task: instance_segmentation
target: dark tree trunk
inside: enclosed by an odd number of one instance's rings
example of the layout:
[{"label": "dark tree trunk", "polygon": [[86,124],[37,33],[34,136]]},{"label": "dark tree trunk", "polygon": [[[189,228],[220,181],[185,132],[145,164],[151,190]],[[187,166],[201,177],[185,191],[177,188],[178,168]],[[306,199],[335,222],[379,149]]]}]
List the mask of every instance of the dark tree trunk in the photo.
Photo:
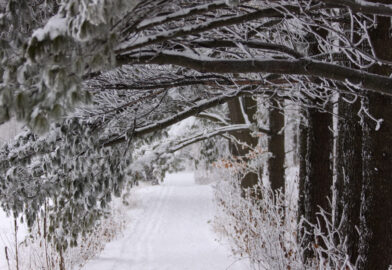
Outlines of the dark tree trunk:
[{"label": "dark tree trunk", "polygon": [[[318,219],[317,214],[321,208],[327,211],[330,211],[330,204],[327,198],[331,198],[332,176],[331,155],[332,153],[333,135],[331,131],[332,125],[332,117],[330,113],[325,113],[321,112],[316,109],[310,109],[309,118],[310,130],[312,131],[309,138],[312,147],[309,148],[309,164],[310,169],[308,173],[309,175],[310,183],[308,191],[307,191],[310,196],[311,205],[309,210],[310,214],[305,218],[312,223],[316,224]],[[325,224],[322,221],[321,224]]]},{"label": "dark tree trunk", "polygon": [[[240,98],[236,98],[228,102],[229,114],[230,119],[233,124],[242,124],[246,123],[242,111],[241,107]],[[257,104],[255,100],[251,97],[242,97],[242,102],[244,106],[244,111],[250,121],[252,121],[255,114],[257,110]],[[234,135],[236,139],[247,144],[252,147],[256,147],[258,143],[258,138],[251,136],[250,131],[245,131],[234,132]],[[252,187],[258,183],[258,175],[252,172],[245,175],[241,181],[241,186],[244,190],[248,188]],[[244,156],[249,153],[249,148],[238,145],[232,143],[230,146],[230,151],[233,156]]]},{"label": "dark tree trunk", "polygon": [[273,134],[269,136],[268,141],[268,151],[272,154],[268,161],[268,167],[269,179],[272,190],[276,191],[276,190],[280,189],[283,193],[285,191],[284,170],[285,153],[284,140],[284,133],[283,129],[284,125],[284,115],[283,111],[279,107],[279,101],[272,99],[269,111],[269,120],[270,130]]},{"label": "dark tree trunk", "polygon": [[[368,92],[366,105],[370,114],[376,118],[383,118],[381,125],[377,127],[375,121],[366,116],[364,124],[363,163],[363,184],[361,212],[361,224],[360,228],[361,232],[359,253],[362,259],[359,269],[386,270],[392,263],[392,97]],[[369,31],[370,37],[377,57],[391,61],[392,59],[392,39],[390,35],[391,22],[389,18],[383,17],[377,17],[377,27]],[[383,75],[388,75],[392,72],[391,68],[383,66],[375,65],[371,71]]]},{"label": "dark tree trunk", "polygon": [[[331,156],[333,152],[332,114],[326,112],[322,112],[317,108],[303,108],[303,115],[306,122],[307,120],[307,127],[300,127],[300,158],[299,209],[298,214],[300,219],[302,217],[312,224],[320,224],[322,232],[327,233],[324,219],[318,214],[321,208],[326,211],[331,212],[329,200],[331,197],[331,189],[333,182],[333,174],[331,160]],[[299,236],[304,238],[301,244],[305,249],[304,262],[314,255],[310,247],[314,238],[311,227],[304,224],[309,235],[304,236],[304,231],[299,231]],[[309,50],[309,55],[315,55],[320,53],[319,48],[314,36],[310,36],[308,39],[310,45]],[[325,30],[317,28],[313,30],[319,35],[324,37],[328,34]],[[317,245],[324,245],[320,238]],[[325,109],[329,110],[328,105]],[[317,102],[317,99],[312,102]]]},{"label": "dark tree trunk", "polygon": [[[354,104],[350,104],[343,100],[344,94],[342,94],[338,104],[338,115],[339,113],[336,161],[336,174],[335,193],[336,197],[335,216],[335,227],[340,226],[340,233],[346,238],[347,252],[350,257],[350,261],[354,264],[358,257],[359,239],[358,231],[360,223],[360,207],[361,201],[362,179],[362,129],[358,115],[359,110],[362,102],[358,99]],[[346,98],[353,98],[351,96]]]},{"label": "dark tree trunk", "polygon": [[[304,116],[307,117],[307,127],[300,126],[300,162],[299,205],[299,217],[303,217],[312,224],[321,223],[322,229],[325,233],[325,222],[318,214],[321,208],[327,211],[331,210],[328,198],[331,198],[332,174],[331,159],[333,135],[330,129],[332,126],[332,117],[330,113],[321,112],[317,109],[312,108],[308,109],[304,109]],[[310,235],[304,239],[303,246],[307,247],[314,238],[311,234],[311,227],[305,226]],[[304,255],[306,260],[312,256],[312,251],[308,250]],[[303,237],[303,231],[299,233]]]},{"label": "dark tree trunk", "polygon": [[[302,108],[300,112],[301,116],[301,121],[299,127],[299,152],[299,190],[298,213],[298,223],[300,224],[302,218],[310,215],[311,202],[310,197],[306,192],[310,189],[310,184],[308,172],[310,171],[309,164],[309,147],[313,147],[310,145],[311,141],[309,140],[311,131],[310,132],[311,125],[310,127],[308,123],[309,117],[309,110],[306,108]],[[302,228],[298,231],[298,241],[304,246],[308,245],[312,240],[312,236],[305,234],[305,230],[310,232],[310,228],[307,223],[304,223]],[[304,261],[311,256],[311,251],[308,249],[306,249],[304,254]]]},{"label": "dark tree trunk", "polygon": [[[359,243],[360,211],[361,203],[362,182],[363,180],[362,151],[363,133],[361,123],[361,119],[358,115],[361,110],[361,98],[358,96],[356,101],[350,104],[344,99],[351,100],[356,97],[342,92],[339,97],[338,106],[338,121],[337,125],[336,152],[335,166],[336,170],[335,195],[334,224],[335,228],[339,230],[341,236],[345,237],[347,252],[350,258],[350,262],[355,265],[358,259]],[[357,42],[363,37],[357,34],[353,34],[354,41]],[[341,63],[356,69],[357,67],[349,62]],[[348,31],[350,31],[350,25],[346,23],[342,26]],[[340,86],[345,90],[347,88]]]}]

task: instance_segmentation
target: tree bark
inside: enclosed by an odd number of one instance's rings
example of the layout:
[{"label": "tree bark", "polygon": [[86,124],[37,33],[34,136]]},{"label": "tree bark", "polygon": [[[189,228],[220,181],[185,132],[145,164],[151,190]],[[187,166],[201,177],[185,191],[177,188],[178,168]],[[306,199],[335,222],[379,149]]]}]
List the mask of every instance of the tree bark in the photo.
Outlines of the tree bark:
[{"label": "tree bark", "polygon": [[[330,203],[328,199],[332,197],[331,189],[333,182],[333,173],[331,163],[331,155],[333,151],[332,115],[327,112],[323,112],[317,107],[303,108],[303,119],[308,122],[306,127],[301,127],[300,138],[300,158],[299,209],[298,214],[300,219],[302,217],[312,224],[320,224],[322,232],[327,233],[325,220],[318,214],[321,209],[331,213]],[[313,229],[304,222],[304,227],[299,232],[299,236],[304,238],[302,244],[305,250],[303,260],[305,261],[314,256],[311,246],[314,240]],[[310,44],[309,49],[309,55],[316,55],[321,53],[314,36],[309,36],[308,40]],[[316,28],[313,30],[320,35],[325,37],[328,33],[322,29]],[[317,239],[319,245],[325,246],[321,239]],[[330,105],[326,105],[326,109],[329,110]],[[308,235],[304,234],[304,230],[308,231]],[[315,104],[318,100],[314,100]]]},{"label": "tree bark", "polygon": [[[368,117],[364,118],[363,169],[363,184],[360,228],[361,232],[359,253],[362,259],[359,269],[385,270],[392,264],[392,156],[392,98],[378,94],[368,92],[367,97],[366,106],[371,116],[384,119],[378,128],[376,122]],[[369,31],[370,38],[372,42],[377,57],[387,60],[392,60],[392,39],[390,36],[391,23],[390,18],[377,17],[377,26]],[[371,68],[371,71],[378,74],[389,75],[392,71],[390,67],[376,65]],[[390,1],[378,1],[386,3]]]},{"label": "tree bark", "polygon": [[[344,94],[341,94],[338,105],[338,116],[339,114],[336,160],[336,171],[335,194],[336,198],[335,213],[335,227],[338,228],[342,236],[346,237],[347,253],[350,257],[350,260],[354,265],[358,257],[359,239],[359,235],[358,231],[360,224],[360,209],[361,201],[362,179],[362,129],[358,115],[359,110],[362,102],[358,99],[354,104],[350,104],[343,100]],[[353,98],[351,96],[346,98]]]},{"label": "tree bark", "polygon": [[[300,131],[300,162],[299,205],[299,218],[303,217],[309,222],[313,224],[320,223],[322,231],[326,232],[325,223],[319,214],[321,208],[326,211],[331,210],[328,198],[331,198],[332,174],[331,162],[330,158],[332,151],[332,147],[333,135],[330,129],[332,125],[332,117],[330,113],[321,112],[315,108],[304,109],[304,116],[307,117],[307,127],[301,126]],[[308,249],[313,239],[311,227],[304,224],[306,229],[310,234],[304,238],[302,243],[303,247],[307,249],[304,255],[304,261],[313,256],[312,250]],[[304,231],[300,231],[300,236],[304,237]]]},{"label": "tree bark", "polygon": [[[238,98],[228,101],[229,115],[230,119],[233,124],[245,124],[246,122],[243,112],[245,113],[247,118],[251,121],[257,110],[257,104],[255,100],[251,97],[242,97],[242,101],[240,102],[240,98]],[[234,132],[233,134],[237,140],[245,143],[251,147],[256,147],[258,143],[258,137],[252,137],[249,130]],[[258,182],[258,175],[255,173],[249,171],[241,180],[241,186],[243,190],[255,186]],[[231,143],[230,146],[230,151],[233,156],[239,156],[243,157],[249,153],[249,148],[238,145]],[[243,110],[241,107],[241,102],[243,103]]]},{"label": "tree bark", "polygon": [[279,107],[279,101],[273,98],[269,111],[269,122],[270,130],[273,134],[268,137],[268,151],[270,152],[271,156],[268,161],[268,169],[270,185],[272,190],[276,191],[280,189],[283,193],[285,192],[284,169],[285,154],[284,139],[284,115],[283,111]]},{"label": "tree bark", "polygon": [[[307,193],[310,189],[310,184],[308,172],[310,171],[309,154],[309,148],[313,146],[309,144],[312,142],[309,140],[311,131],[310,132],[311,125],[310,127],[308,123],[309,117],[309,111],[307,108],[303,108],[300,110],[301,120],[299,127],[299,183],[298,218],[298,224],[301,224],[301,219],[310,215],[311,202],[309,194]],[[311,243],[312,239],[310,235],[305,233],[306,231],[310,231],[310,228],[307,223],[303,223],[298,232],[298,241],[302,246],[306,246]],[[303,256],[304,256],[303,260],[310,258],[312,254],[310,249],[305,249]]]},{"label": "tree bark", "polygon": [[[361,119],[358,115],[361,111],[361,105],[362,99],[357,96],[357,100],[353,103],[349,103],[344,99],[351,100],[356,97],[350,94],[340,93],[338,103],[338,116],[336,146],[336,152],[335,167],[336,179],[334,189],[335,194],[334,223],[335,229],[339,230],[340,236],[344,237],[346,251],[351,263],[355,266],[358,258],[359,242],[360,212],[362,185],[363,178],[362,153],[363,132],[361,124]],[[353,38],[354,42],[359,42],[362,37],[354,33]],[[350,30],[350,25],[343,22],[342,26],[348,33]],[[358,68],[349,62],[342,62],[342,64],[353,68]],[[336,246],[343,240],[336,237]],[[344,11],[342,14],[348,16]],[[341,89],[346,89],[343,85]]]}]

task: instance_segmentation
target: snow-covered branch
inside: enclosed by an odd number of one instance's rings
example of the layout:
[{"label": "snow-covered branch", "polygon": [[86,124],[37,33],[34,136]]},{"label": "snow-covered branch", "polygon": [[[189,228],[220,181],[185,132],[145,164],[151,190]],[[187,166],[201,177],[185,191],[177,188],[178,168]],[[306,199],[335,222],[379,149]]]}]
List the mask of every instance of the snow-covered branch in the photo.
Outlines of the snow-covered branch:
[{"label": "snow-covered branch", "polygon": [[[127,53],[135,49],[142,48],[147,46],[179,37],[191,35],[195,35],[210,30],[222,27],[238,24],[255,20],[262,18],[268,18],[283,17],[282,13],[273,8],[263,9],[242,15],[227,17],[229,18],[221,18],[203,23],[199,25],[194,25],[157,34],[157,35],[149,37],[143,37],[140,41],[134,42],[130,44],[122,44],[116,49],[115,54],[122,54]],[[294,12],[299,12],[299,8],[292,6],[284,7]]]},{"label": "snow-covered branch", "polygon": [[119,55],[117,58],[119,64],[136,64],[140,65],[144,64],[175,65],[192,69],[203,73],[208,72],[221,74],[226,73],[258,73],[258,72],[279,74],[302,75],[320,77],[332,80],[343,82],[349,81],[350,83],[355,84],[372,91],[388,95],[392,95],[392,78],[342,66],[308,59],[291,60],[279,59],[264,59],[256,58],[252,59],[230,60],[223,60],[204,57],[194,57],[189,55],[178,53],[162,52],[157,54],[138,56],[140,57],[130,57],[126,55]]},{"label": "snow-covered branch", "polygon": [[392,16],[392,4],[387,4],[380,2],[372,2],[364,0],[341,0],[337,2],[338,1],[332,0],[320,0],[320,1],[328,4],[345,6],[350,8],[354,11],[356,12],[360,12],[365,14],[369,14],[385,16]]},{"label": "snow-covered branch", "polygon": [[227,7],[226,1],[217,1],[213,3],[205,4],[198,6],[193,7],[184,9],[183,10],[166,15],[160,16],[153,18],[141,21],[136,28],[137,31],[142,31],[149,28],[155,27],[155,26],[178,20],[189,17],[195,15],[200,14],[218,9]]},{"label": "snow-covered branch", "polygon": [[[170,126],[191,116],[193,116],[203,111],[216,106],[224,103],[231,99],[232,99],[244,94],[244,93],[240,91],[235,91],[237,92],[230,93],[226,95],[217,97],[207,101],[201,103],[183,111],[175,115],[152,124],[144,127],[138,128],[132,131],[131,132],[132,137],[141,136]],[[108,141],[104,142],[104,147],[112,146],[117,144],[126,142],[128,138],[124,135],[118,137]]]},{"label": "snow-covered branch", "polygon": [[189,138],[184,139],[179,142],[174,146],[169,148],[169,152],[173,153],[185,147],[198,142],[217,136],[227,133],[239,131],[248,130],[252,127],[251,126],[247,124],[235,124],[237,125],[232,125],[226,126],[219,128],[214,129],[216,130],[201,133],[196,135]]}]

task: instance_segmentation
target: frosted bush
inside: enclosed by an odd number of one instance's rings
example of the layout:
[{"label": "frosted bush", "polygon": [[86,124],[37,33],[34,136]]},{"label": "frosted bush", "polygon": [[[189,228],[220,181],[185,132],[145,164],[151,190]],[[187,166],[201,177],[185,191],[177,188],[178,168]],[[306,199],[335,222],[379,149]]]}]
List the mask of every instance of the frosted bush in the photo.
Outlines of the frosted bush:
[{"label": "frosted bush", "polygon": [[[339,228],[333,229],[332,223],[328,222],[330,215],[321,210],[320,216],[327,224],[328,235],[323,234],[321,230],[321,224],[311,224],[305,227],[306,220],[297,221],[296,196],[284,195],[280,191],[273,193],[269,187],[258,185],[243,194],[237,181],[238,177],[232,176],[228,180],[218,182],[215,188],[215,196],[217,207],[217,212],[214,223],[215,229],[224,235],[229,241],[233,252],[236,256],[249,259],[253,269],[263,270],[278,269],[286,270],[321,269],[325,270],[332,269],[352,270],[357,268],[349,263],[349,259],[345,251],[345,239],[339,233]],[[304,249],[301,245],[301,237],[298,237],[297,232],[299,227],[303,229],[309,228],[313,229],[315,241],[312,247],[314,258],[304,263],[303,259]]]},{"label": "frosted bush", "polygon": [[[296,220],[293,215],[294,211],[292,211],[291,206],[285,204],[284,196],[279,192],[274,194],[267,188],[260,185],[248,190],[245,196],[241,196],[241,190],[238,184],[233,181],[221,181],[216,187],[215,192],[218,209],[215,221],[215,226],[221,230],[229,239],[234,254],[243,257],[248,257],[252,264],[254,269],[303,269],[297,243]],[[259,194],[262,198],[258,199],[250,194]]]},{"label": "frosted bush", "polygon": [[[122,232],[126,224],[126,219],[124,202],[120,199],[112,201],[111,211],[106,214],[91,231],[79,236],[76,246],[68,248],[64,253],[60,251],[47,239],[48,229],[48,214],[43,211],[41,216],[37,220],[32,229],[30,236],[23,241],[17,243],[18,249],[18,253],[17,257],[18,263],[17,267],[16,259],[15,244],[13,239],[9,243],[5,243],[7,247],[9,270],[35,270],[39,269],[54,270],[74,270],[83,268],[84,264],[102,251],[106,243],[114,239],[118,234]],[[132,198],[124,198],[127,202],[128,208],[134,205]]]}]

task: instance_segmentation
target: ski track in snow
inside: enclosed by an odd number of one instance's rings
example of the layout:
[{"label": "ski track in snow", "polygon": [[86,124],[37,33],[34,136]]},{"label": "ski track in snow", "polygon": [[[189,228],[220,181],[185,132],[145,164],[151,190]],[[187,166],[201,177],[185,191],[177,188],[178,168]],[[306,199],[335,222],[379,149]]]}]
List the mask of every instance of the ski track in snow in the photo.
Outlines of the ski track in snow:
[{"label": "ski track in snow", "polygon": [[162,185],[154,186],[138,187],[135,192],[139,201],[137,206],[128,211],[129,223],[122,236],[108,244],[100,255],[88,263],[83,269],[88,270],[207,270],[245,270],[250,268],[242,261],[238,261],[230,255],[229,247],[216,241],[217,236],[213,231],[210,222],[214,216],[213,193],[210,185],[198,185],[194,183],[193,173],[178,173],[169,175]]}]

